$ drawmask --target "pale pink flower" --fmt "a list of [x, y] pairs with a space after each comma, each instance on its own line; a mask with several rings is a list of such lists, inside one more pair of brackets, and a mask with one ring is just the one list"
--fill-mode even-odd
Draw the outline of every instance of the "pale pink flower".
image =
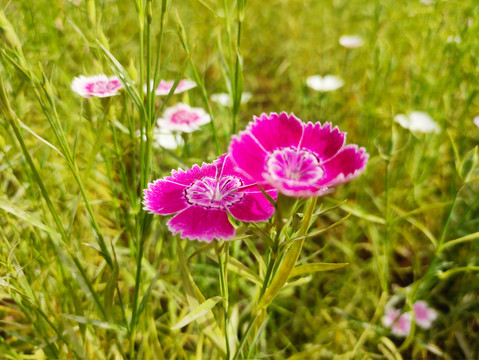
[[179, 103], [166, 109], [163, 114], [163, 117], [157, 120], [157, 125], [163, 130], [184, 132], [189, 133], [199, 129], [201, 125], [211, 122], [210, 116], [201, 108], [193, 108], [186, 104], [182, 103]]
[[[157, 95], [168, 95], [172, 88], [174, 84], [174, 80], [161, 80], [157, 87], [155, 93]], [[191, 89], [198, 85], [193, 81], [188, 79], [183, 79], [179, 81], [178, 85], [173, 93], [176, 94], [181, 93]], [[145, 83], [144, 89], [145, 93], [148, 90]], [[149, 86], [153, 86], [153, 81], [151, 81]]]
[[475, 116], [473, 119], [473, 123], [478, 127], [479, 127], [479, 116]]
[[426, 302], [422, 301], [416, 301], [413, 306], [415, 322], [419, 326], [426, 329], [430, 328], [432, 324], [437, 318], [437, 312], [433, 309], [428, 306]]
[[411, 329], [412, 317], [410, 313], [408, 312], [401, 314], [401, 310], [390, 307], [385, 308], [385, 313], [382, 319], [382, 322], [385, 327], [390, 327], [393, 334], [400, 337], [404, 337], [408, 335]]
[[86, 98], [99, 97], [108, 97], [118, 95], [118, 91], [124, 87], [120, 80], [115, 76], [108, 77], [103, 74], [99, 74], [93, 76], [87, 77], [83, 76], [75, 77], [72, 82], [71, 87], [73, 91]]

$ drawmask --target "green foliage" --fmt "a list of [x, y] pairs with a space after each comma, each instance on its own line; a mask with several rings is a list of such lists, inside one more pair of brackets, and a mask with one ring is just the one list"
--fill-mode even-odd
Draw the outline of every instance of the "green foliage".
[[[6, 1], [0, 14], [0, 355], [1, 359], [165, 359], [268, 358], [273, 359], [478, 358], [479, 168], [478, 150], [479, 130], [471, 120], [478, 114], [479, 8], [475, 1], [398, 2], [385, 0], [285, 1], [204, 0], [198, 1], [43, 1]], [[216, 246], [177, 240], [167, 231], [165, 218], [146, 214], [142, 209], [142, 190], [147, 183], [180, 167], [213, 160], [227, 149], [231, 135], [244, 128], [254, 115], [274, 111], [293, 112], [304, 121], [330, 121], [348, 134], [348, 141], [365, 147], [371, 155], [366, 173], [309, 206], [303, 201], [294, 204], [298, 213], [283, 224], [283, 218], [269, 223], [238, 227], [236, 241]], [[215, 121], [187, 137], [183, 147], [173, 151], [152, 147], [153, 127], [164, 108], [180, 101], [205, 107]], [[380, 322], [385, 306], [394, 293], [403, 296], [406, 308], [418, 300], [425, 300], [440, 313], [430, 330], [414, 329], [406, 339], [394, 337]], [[120, 74], [126, 91], [109, 99], [82, 99], [69, 88], [75, 75]], [[442, 128], [438, 134], [411, 133], [393, 121], [394, 115], [417, 110], [428, 112]], [[175, 87], [184, 76], [193, 79], [200, 85], [186, 94], [157, 97], [142, 88], [151, 79], [175, 79]], [[339, 74], [345, 81], [345, 86], [331, 93], [317, 93], [305, 86], [308, 75]], [[356, 50], [338, 46], [339, 35], [359, 33], [366, 43]], [[231, 99], [231, 109], [210, 102], [210, 94], [227, 91]], [[242, 91], [254, 93], [250, 102], [241, 105]], [[285, 227], [275, 239], [271, 232], [275, 223]]]

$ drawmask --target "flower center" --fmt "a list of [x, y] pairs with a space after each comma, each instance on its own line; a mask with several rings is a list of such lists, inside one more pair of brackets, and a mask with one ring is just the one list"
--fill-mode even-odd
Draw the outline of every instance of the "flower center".
[[291, 184], [302, 185], [307, 185], [315, 182], [322, 178], [324, 174], [324, 172], [319, 163], [318, 158], [308, 151], [291, 148], [283, 148], [274, 151], [269, 157], [267, 161], [267, 170], [272, 179], [286, 181]]
[[245, 194], [236, 190], [243, 185], [241, 180], [233, 176], [224, 176], [217, 181], [215, 178], [207, 177], [197, 180], [185, 189], [185, 195], [188, 202], [192, 205], [196, 205], [208, 208], [221, 209], [225, 209], [240, 201]]
[[190, 112], [186, 110], [179, 110], [173, 114], [171, 118], [171, 122], [173, 123], [180, 124], [189, 124], [193, 123], [199, 119], [199, 117], [197, 114]]
[[88, 84], [86, 87], [86, 90], [91, 93], [103, 94], [106, 93], [116, 90], [119, 88], [119, 82], [118, 80], [106, 81], [101, 80], [96, 82]]

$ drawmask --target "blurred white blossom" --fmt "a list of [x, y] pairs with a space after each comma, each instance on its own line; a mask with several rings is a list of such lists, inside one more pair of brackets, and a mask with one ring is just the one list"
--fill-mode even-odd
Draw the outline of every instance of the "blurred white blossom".
[[[226, 107], [231, 107], [232, 105], [232, 101], [230, 95], [226, 93], [216, 93], [211, 95], [210, 99], [214, 102]], [[241, 103], [245, 103], [249, 101], [252, 97], [252, 94], [249, 92], [243, 92], [242, 95], [241, 99]]]
[[316, 91], [324, 92], [333, 91], [338, 89], [344, 85], [344, 81], [340, 78], [336, 76], [332, 75], [327, 75], [323, 77], [319, 75], [314, 75], [307, 78], [307, 85], [312, 89]]
[[439, 132], [440, 128], [436, 122], [426, 113], [417, 111], [412, 111], [409, 115], [399, 114], [394, 117], [394, 121], [400, 124], [404, 128], [408, 129], [414, 132], [421, 132], [426, 133], [435, 132]]
[[339, 38], [339, 44], [342, 46], [346, 48], [356, 48], [361, 47], [364, 43], [364, 42], [361, 36], [357, 35], [344, 35]]

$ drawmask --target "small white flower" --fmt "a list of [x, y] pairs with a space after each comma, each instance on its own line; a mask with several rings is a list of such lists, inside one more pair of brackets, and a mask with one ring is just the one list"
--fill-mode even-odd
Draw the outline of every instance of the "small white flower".
[[450, 43], [455, 42], [456, 44], [460, 44], [462, 40], [462, 38], [458, 35], [449, 35], [447, 39], [447, 43]]
[[344, 47], [347, 48], [351, 48], [349, 49], [361, 47], [364, 43], [364, 42], [361, 36], [357, 35], [344, 35], [339, 38], [339, 44]]
[[[173, 133], [166, 130], [160, 130], [157, 128], [155, 128], [152, 138], [152, 144], [154, 148], [162, 147], [163, 148], [173, 150], [179, 146], [183, 146], [184, 143], [183, 139], [179, 133]], [[140, 138], [140, 130], [136, 130], [136, 136]], [[143, 136], [144, 141], [146, 141], [146, 133]]]
[[333, 91], [338, 89], [344, 85], [344, 81], [340, 78], [336, 76], [332, 75], [327, 75], [323, 77], [319, 75], [315, 75], [307, 78], [307, 85], [312, 89], [316, 91], [324, 92]]
[[425, 5], [430, 5], [434, 4], [435, 0], [420, 0], [421, 3]]
[[475, 116], [473, 119], [473, 123], [478, 127], [479, 127], [479, 116]]
[[424, 132], [422, 133], [439, 132], [440, 130], [438, 124], [427, 114], [423, 112], [415, 111], [407, 116], [403, 114], [399, 114], [394, 117], [394, 121], [400, 124], [404, 128], [408, 129], [414, 132]]
[[179, 103], [166, 109], [163, 114], [163, 117], [157, 120], [157, 124], [161, 130], [185, 132], [189, 133], [199, 129], [200, 126], [210, 122], [211, 120], [209, 115], [201, 108], [192, 108], [188, 105], [183, 103]]
[[157, 147], [161, 146], [163, 148], [173, 150], [177, 148], [178, 146], [182, 146], [184, 143], [183, 139], [179, 133], [175, 133], [167, 132], [165, 129], [163, 132], [157, 131], [154, 132], [153, 137], [153, 147]]
[[[232, 105], [232, 101], [230, 95], [226, 93], [218, 93], [210, 95], [211, 100], [225, 107], [231, 107]], [[249, 101], [252, 97], [252, 94], [249, 92], [243, 92], [242, 95], [241, 99], [241, 103], [245, 103]]]

